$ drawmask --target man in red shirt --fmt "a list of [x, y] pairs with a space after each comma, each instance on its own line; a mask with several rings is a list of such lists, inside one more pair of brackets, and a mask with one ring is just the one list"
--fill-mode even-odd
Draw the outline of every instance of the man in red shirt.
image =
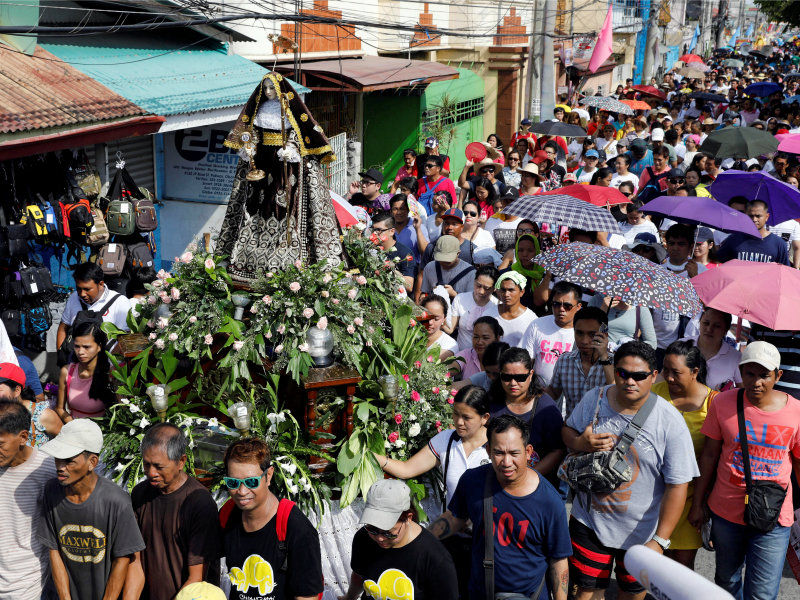
[[529, 131], [532, 124], [530, 119], [525, 118], [521, 122], [520, 126], [519, 131], [513, 134], [509, 147], [514, 149], [519, 139], [525, 138], [530, 139], [535, 143], [538, 137], [533, 133]]

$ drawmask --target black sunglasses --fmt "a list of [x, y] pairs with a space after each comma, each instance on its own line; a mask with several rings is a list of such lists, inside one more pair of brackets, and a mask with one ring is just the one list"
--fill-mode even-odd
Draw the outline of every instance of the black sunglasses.
[[481, 169], [481, 173], [487, 173], [494, 172], [494, 168], [492, 167], [485, 167]]
[[386, 531], [381, 530], [373, 528], [366, 524], [364, 527], [368, 534], [375, 536], [381, 536], [387, 539], [397, 539], [399, 536], [399, 534], [393, 534]]
[[464, 215], [474, 217], [478, 215], [478, 212], [472, 211], [464, 211]]
[[570, 311], [574, 308], [575, 304], [571, 303], [556, 301], [551, 302], [553, 308], [562, 308], [566, 311]]
[[649, 371], [648, 372], [630, 371], [620, 368], [615, 368], [615, 374], [623, 380], [632, 379], [637, 382], [642, 381], [649, 377], [653, 373]]
[[683, 184], [686, 180], [682, 178], [670, 178], [669, 180], [668, 178], [668, 183], [673, 184]]
[[524, 374], [512, 374], [500, 373], [500, 377], [501, 381], [506, 382], [510, 382], [513, 380], [519, 383], [522, 383], [526, 381], [530, 375], [530, 372]]
[[423, 166], [426, 168], [433, 168], [438, 166], [437, 164], [433, 163], [427, 163]]

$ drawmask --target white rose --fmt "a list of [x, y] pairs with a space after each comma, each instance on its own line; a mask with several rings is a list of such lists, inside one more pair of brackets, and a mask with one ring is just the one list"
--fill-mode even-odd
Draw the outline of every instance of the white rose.
[[119, 472], [123, 470], [124, 470], [125, 467], [126, 466], [121, 463], [118, 463], [115, 468], [115, 472]]
[[294, 463], [290, 462], [286, 464], [283, 463], [279, 463], [281, 467], [291, 475], [294, 475], [297, 469], [296, 465]]
[[211, 427], [215, 427], [219, 426], [219, 423], [217, 419], [216, 418], [212, 418], [208, 421], [208, 425]]
[[410, 427], [409, 432], [409, 436], [415, 437], [420, 434], [421, 430], [421, 425], [420, 427], [419, 423], [415, 423]]
[[134, 435], [136, 434], [136, 430], [132, 428], [129, 431], [129, 435], [133, 436]]
[[291, 494], [297, 494], [299, 490], [298, 486], [293, 484], [289, 484], [288, 489]]
[[390, 442], [386, 441], [384, 442], [384, 446], [386, 449], [390, 449], [392, 446], [392, 444]]
[[140, 412], [140, 408], [137, 406], [133, 404], [130, 404], [129, 407], [130, 412], [136, 414], [134, 413]]
[[395, 447], [400, 448], [405, 445], [405, 442], [401, 439], [399, 439], [394, 443]]
[[414, 421], [418, 418], [412, 412], [408, 417], [410, 421]]

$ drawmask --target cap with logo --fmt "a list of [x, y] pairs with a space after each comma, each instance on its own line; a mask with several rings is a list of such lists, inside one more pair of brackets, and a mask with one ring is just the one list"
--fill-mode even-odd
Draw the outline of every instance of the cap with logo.
[[457, 259], [460, 252], [460, 245], [459, 241], [456, 237], [448, 235], [443, 235], [436, 242], [433, 255], [433, 260], [447, 263], [455, 261]]
[[58, 435], [39, 449], [43, 452], [57, 459], [70, 459], [86, 451], [99, 454], [103, 446], [103, 435], [99, 425], [90, 419], [74, 419], [62, 427]]
[[428, 137], [425, 142], [425, 147], [428, 148], [435, 148], [439, 145], [438, 141], [436, 137]]
[[521, 124], [524, 125], [531, 125], [532, 123], [533, 122], [529, 119], [525, 118], [526, 119], [522, 119]]
[[371, 168], [364, 172], [358, 172], [359, 176], [365, 179], [370, 179], [375, 182], [382, 184], [384, 180], [383, 176], [377, 169]]
[[566, 174], [565, 174], [562, 180], [564, 182], [577, 182], [577, 176], [573, 173], [568, 173]]
[[775, 346], [769, 343], [761, 341], [757, 341], [746, 345], [739, 364], [742, 365], [750, 363], [756, 363], [772, 371], [780, 368], [781, 361], [781, 357], [779, 352]]
[[456, 208], [451, 208], [443, 212], [442, 219], [449, 218], [447, 217], [458, 219], [462, 224], [464, 221], [464, 215], [462, 211]]
[[0, 363], [0, 383], [7, 383], [22, 386], [20, 387], [25, 387], [26, 383], [26, 376], [24, 370], [14, 363]]
[[392, 529], [396, 524], [403, 512], [408, 511], [411, 505], [410, 489], [405, 482], [394, 479], [375, 481], [370, 488], [367, 494], [364, 510], [359, 523], [372, 526], [385, 531]]
[[593, 149], [586, 151], [585, 156], [587, 158], [593, 157], [595, 158], [599, 158], [599, 153], [595, 150]]

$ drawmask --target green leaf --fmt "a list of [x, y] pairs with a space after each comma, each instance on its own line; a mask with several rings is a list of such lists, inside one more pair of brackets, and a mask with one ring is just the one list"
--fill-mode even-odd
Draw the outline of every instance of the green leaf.
[[368, 422], [370, 414], [370, 404], [365, 402], [359, 404], [357, 410], [357, 418], [366, 424]]
[[174, 347], [170, 347], [161, 357], [161, 361], [163, 365], [164, 369], [164, 375], [167, 381], [169, 381], [177, 368], [179, 360], [174, 356]]
[[363, 453], [364, 446], [361, 437], [361, 433], [359, 429], [353, 432], [347, 445], [350, 449], [350, 452], [354, 455], [359, 455]]
[[351, 452], [349, 445], [345, 444], [337, 457], [337, 470], [344, 475], [350, 475], [356, 469], [363, 459], [363, 454], [359, 453], [355, 454]]

